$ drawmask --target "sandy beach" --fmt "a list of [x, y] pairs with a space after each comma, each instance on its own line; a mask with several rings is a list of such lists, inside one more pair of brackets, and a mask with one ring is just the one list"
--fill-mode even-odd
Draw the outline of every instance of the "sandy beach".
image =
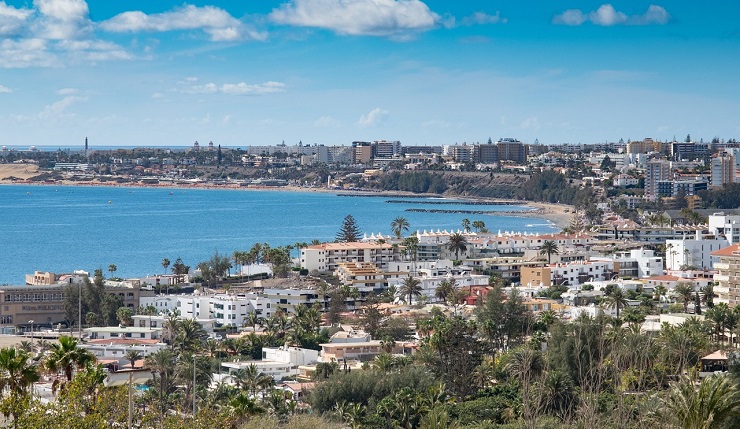
[[241, 186], [237, 184], [219, 185], [204, 183], [194, 183], [188, 184], [172, 183], [147, 184], [139, 182], [121, 183], [114, 181], [79, 181], [65, 180], [50, 182], [38, 182], [28, 180], [40, 174], [37, 166], [32, 164], [0, 164], [0, 185], [68, 186], [78, 186], [138, 188], [189, 189], [208, 189], [231, 190], [305, 192], [315, 192], [354, 195], [368, 195], [384, 197], [438, 197], [456, 198], [489, 202], [506, 202], [524, 205], [534, 208], [534, 210], [515, 214], [514, 216], [545, 219], [562, 228], [566, 227], [570, 222], [573, 208], [567, 205], [513, 200], [460, 197], [453, 195], [424, 194], [396, 191], [354, 191], [337, 189], [302, 187], [289, 185], [276, 187], [256, 186]]

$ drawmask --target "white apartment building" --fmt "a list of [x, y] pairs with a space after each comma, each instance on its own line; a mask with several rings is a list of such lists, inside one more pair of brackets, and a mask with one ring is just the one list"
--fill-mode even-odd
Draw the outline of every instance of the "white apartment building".
[[190, 295], [178, 296], [178, 308], [181, 318], [214, 319], [216, 324], [220, 326], [242, 326], [252, 312], [256, 312], [260, 317], [268, 318], [272, 315], [274, 308], [269, 298], [255, 294], [245, 294], [235, 295], [219, 294], [210, 296]]
[[723, 238], [709, 239], [707, 238], [703, 239], [666, 240], [666, 270], [678, 270], [683, 266], [692, 266], [698, 269], [711, 269], [714, 263], [718, 262], [719, 258], [711, 256], [711, 253], [718, 250], [726, 247], [730, 244], [727, 239]]
[[611, 261], [588, 261], [586, 262], [576, 262], [565, 264], [553, 264], [535, 267], [523, 267], [521, 270], [521, 284], [534, 287], [541, 286], [563, 285], [568, 286], [576, 286], [587, 283], [603, 280], [609, 280], [618, 276], [614, 271], [615, 262]]
[[[455, 275], [450, 274], [437, 276], [427, 275], [422, 272], [414, 278], [419, 280], [422, 291], [420, 296], [411, 298], [413, 302], [407, 304], [417, 303], [423, 297], [429, 302], [433, 302], [437, 301], [436, 294], [436, 288], [445, 280], [450, 281], [454, 279], [456, 285], [458, 289], [463, 289], [475, 286], [487, 286], [489, 277], [485, 275], [475, 275], [466, 273]], [[403, 283], [403, 278], [388, 279], [389, 286], [394, 285], [399, 291]], [[399, 293], [397, 297], [404, 301], [408, 300], [408, 295], [404, 296]]]
[[586, 234], [542, 234], [536, 233], [532, 234], [507, 231], [503, 233], [499, 231], [498, 234], [492, 234], [480, 233], [475, 237], [469, 238], [469, 241], [475, 249], [474, 253], [477, 255], [488, 253], [495, 253], [500, 255], [513, 254], [523, 254], [528, 250], [540, 249], [545, 241], [553, 241], [558, 247], [560, 251], [577, 248], [583, 248], [591, 245], [595, 239], [591, 236]]
[[617, 253], [612, 258], [602, 257], [593, 257], [589, 260], [596, 261], [606, 261], [614, 263], [615, 273], [620, 277], [643, 278], [652, 276], [663, 275], [663, 258], [655, 256], [654, 251], [642, 249], [631, 249], [631, 250]]
[[335, 271], [339, 263], [344, 262], [369, 262], [374, 263], [379, 269], [386, 269], [388, 263], [398, 258], [398, 249], [387, 243], [353, 242], [347, 243], [325, 243], [308, 247], [301, 249], [301, 259], [300, 257], [301, 268], [306, 269], [310, 272], [315, 270], [324, 273], [331, 273]]
[[294, 376], [299, 374], [299, 366], [311, 364], [317, 362], [319, 356], [319, 352], [315, 350], [306, 349], [295, 347], [284, 346], [276, 348], [263, 347], [263, 360], [251, 361], [224, 362], [220, 365], [226, 370], [226, 374], [219, 381], [233, 382], [231, 375], [238, 370], [247, 368], [252, 365], [256, 367], [258, 372], [272, 377], [275, 381], [279, 381], [287, 377]]
[[[270, 305], [270, 314], [279, 308], [289, 313], [294, 313], [294, 309], [301, 304], [311, 306], [321, 301], [322, 297], [319, 296], [317, 291], [313, 289], [281, 288], [265, 288], [261, 295]], [[265, 318], [270, 316], [261, 316]]]
[[740, 215], [730, 215], [722, 212], [718, 212], [708, 216], [709, 232], [717, 237], [723, 237], [727, 240], [729, 244], [734, 244], [740, 242]]

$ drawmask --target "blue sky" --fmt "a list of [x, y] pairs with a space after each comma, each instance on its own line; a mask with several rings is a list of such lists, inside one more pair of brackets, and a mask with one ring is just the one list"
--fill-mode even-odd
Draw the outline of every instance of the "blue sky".
[[505, 137], [548, 144], [655, 138], [740, 138], [740, 3], [731, 1], [548, 1], [290, 0], [216, 1], [0, 0], [0, 144], [74, 147], [89, 137], [92, 146], [184, 146], [197, 140], [235, 147], [298, 142], [337, 145], [357, 140], [393, 139], [408, 145], [470, 143]]

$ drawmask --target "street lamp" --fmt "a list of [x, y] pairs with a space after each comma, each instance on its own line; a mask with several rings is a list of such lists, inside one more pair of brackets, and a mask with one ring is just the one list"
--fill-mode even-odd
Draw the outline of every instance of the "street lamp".
[[28, 322], [31, 326], [31, 342], [33, 342], [33, 328], [34, 320], [29, 320]]

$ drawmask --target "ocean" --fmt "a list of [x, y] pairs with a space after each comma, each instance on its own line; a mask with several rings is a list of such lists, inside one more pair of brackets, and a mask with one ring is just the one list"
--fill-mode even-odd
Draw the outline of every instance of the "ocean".
[[[253, 244], [266, 242], [273, 246], [318, 240], [332, 242], [346, 215], [353, 214], [362, 233], [391, 234], [390, 225], [394, 217], [403, 216], [408, 220], [412, 230], [459, 230], [462, 219], [482, 220], [491, 231], [553, 232], [557, 228], [546, 220], [508, 215], [414, 212], [405, 209], [508, 211], [529, 209], [521, 206], [434, 204], [438, 199], [365, 196], [340, 196], [332, 193], [255, 190], [229, 190], [8, 185], [0, 187], [0, 284], [23, 284], [25, 275], [37, 270], [64, 273], [79, 269], [91, 272], [101, 267], [107, 277], [110, 263], [118, 266], [114, 276], [133, 277], [164, 272], [160, 262], [166, 257], [173, 262], [179, 257], [192, 268], [217, 252], [231, 256], [234, 250], [248, 250]], [[402, 201], [391, 204], [387, 200]]]

